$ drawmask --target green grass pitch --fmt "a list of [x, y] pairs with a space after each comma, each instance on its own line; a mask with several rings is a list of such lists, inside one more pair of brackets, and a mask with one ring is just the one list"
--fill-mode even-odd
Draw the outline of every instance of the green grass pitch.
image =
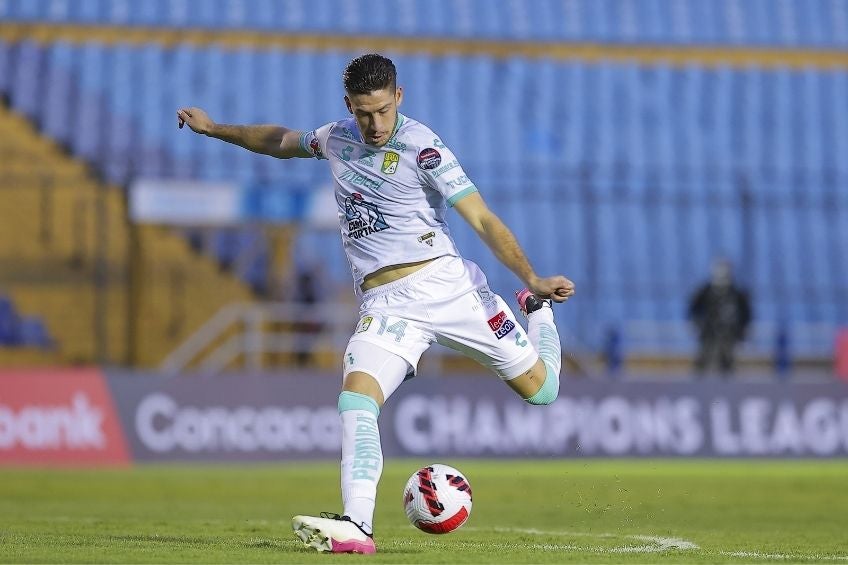
[[462, 469], [473, 487], [474, 506], [469, 522], [457, 532], [439, 537], [421, 533], [407, 523], [401, 503], [403, 485], [414, 470], [428, 461], [391, 461], [386, 467], [380, 487], [376, 520], [377, 556], [330, 556], [309, 552], [291, 535], [290, 516], [339, 510], [338, 466], [327, 462], [237, 466], [160, 465], [121, 470], [66, 470], [0, 469], [0, 562], [57, 563], [297, 563], [327, 562], [438, 563], [532, 563], [827, 562], [848, 564], [848, 461], [710, 461], [698, 460], [442, 461]]

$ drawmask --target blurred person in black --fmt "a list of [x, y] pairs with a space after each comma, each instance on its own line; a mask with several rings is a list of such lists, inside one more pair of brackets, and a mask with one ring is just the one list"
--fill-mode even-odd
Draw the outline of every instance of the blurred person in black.
[[[306, 315], [307, 319], [300, 319], [294, 323], [293, 328], [297, 336], [297, 342], [295, 354], [295, 361], [299, 367], [306, 367], [313, 361], [314, 351], [319, 334], [323, 331], [323, 323], [314, 319], [310, 319]], [[319, 294], [317, 268], [305, 266], [297, 270], [294, 283], [294, 298], [297, 304], [303, 307], [304, 312], [315, 312], [314, 306], [319, 302]]]
[[738, 343], [744, 339], [752, 316], [749, 295], [734, 282], [731, 263], [725, 259], [719, 259], [713, 263], [711, 280], [699, 288], [692, 297], [689, 304], [688, 314], [698, 331], [700, 349], [695, 361], [695, 369], [697, 373], [702, 374], [716, 368], [725, 377], [733, 373], [735, 362], [735, 350]]

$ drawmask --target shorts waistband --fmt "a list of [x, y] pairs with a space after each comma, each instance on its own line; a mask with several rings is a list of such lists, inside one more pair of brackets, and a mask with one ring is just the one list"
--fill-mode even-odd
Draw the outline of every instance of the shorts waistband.
[[362, 299], [364, 300], [384, 295], [403, 288], [407, 288], [411, 285], [426, 279], [441, 268], [444, 264], [455, 257], [450, 255], [445, 255], [437, 258], [419, 270], [389, 283], [383, 284], [368, 290], [362, 294]]

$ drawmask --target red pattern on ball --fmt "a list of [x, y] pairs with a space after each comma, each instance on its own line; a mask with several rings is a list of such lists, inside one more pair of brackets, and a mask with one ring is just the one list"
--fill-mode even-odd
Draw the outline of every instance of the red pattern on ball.
[[463, 505], [458, 512], [449, 518], [439, 523], [427, 522], [419, 522], [418, 527], [425, 532], [433, 534], [443, 534], [451, 532], [458, 528], [468, 519], [469, 515], [467, 510]]

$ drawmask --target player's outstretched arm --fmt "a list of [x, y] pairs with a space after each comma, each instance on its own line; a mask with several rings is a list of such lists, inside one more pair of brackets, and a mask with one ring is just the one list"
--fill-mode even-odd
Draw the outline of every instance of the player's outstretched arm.
[[187, 124], [192, 131], [238, 145], [254, 152], [268, 155], [283, 159], [299, 157], [310, 158], [311, 154], [302, 149], [300, 142], [301, 132], [276, 125], [229, 125], [215, 123], [202, 108], [188, 107], [178, 110], [177, 115], [179, 129]]
[[564, 302], [574, 294], [574, 283], [562, 275], [546, 277], [539, 277], [533, 269], [511, 230], [488, 207], [479, 193], [474, 192], [455, 203], [455, 209], [472, 227], [481, 238], [492, 250], [500, 261], [517, 275], [527, 286], [529, 290], [538, 296], [549, 298], [556, 302]]

